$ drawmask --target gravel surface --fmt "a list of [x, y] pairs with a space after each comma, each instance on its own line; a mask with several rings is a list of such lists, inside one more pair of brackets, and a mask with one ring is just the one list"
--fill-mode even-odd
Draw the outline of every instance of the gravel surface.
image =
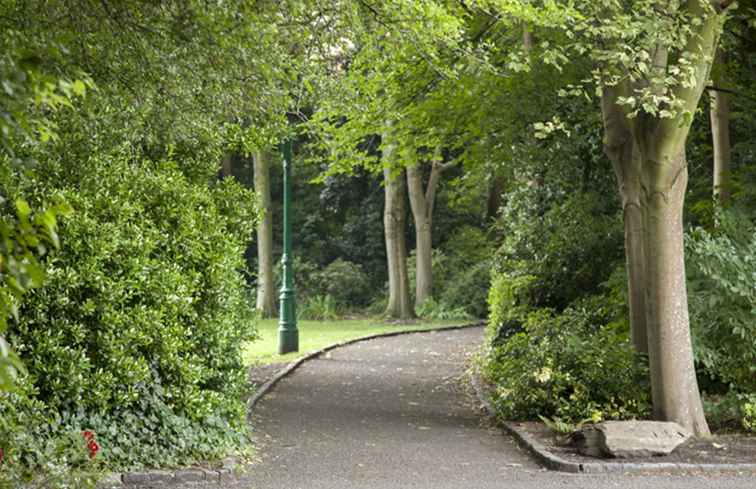
[[466, 362], [482, 342], [482, 327], [444, 332], [415, 334], [373, 340], [338, 349], [305, 364], [275, 387], [255, 408], [253, 423], [259, 447], [259, 459], [242, 477], [221, 486], [228, 489], [365, 489], [419, 488], [438, 489], [453, 488], [542, 489], [561, 488], [746, 489], [756, 489], [756, 476], [710, 475], [599, 476], [575, 475], [545, 471], [536, 464], [507, 436], [485, 424], [485, 417], [463, 379]]

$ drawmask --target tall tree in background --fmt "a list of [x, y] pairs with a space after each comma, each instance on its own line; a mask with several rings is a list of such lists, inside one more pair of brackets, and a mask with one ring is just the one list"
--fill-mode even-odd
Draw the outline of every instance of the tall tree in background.
[[416, 238], [416, 284], [415, 307], [419, 307], [427, 300], [431, 298], [433, 285], [432, 254], [432, 234], [433, 214], [437, 190], [443, 171], [452, 165], [443, 163], [440, 146], [435, 151], [430, 164], [430, 172], [427, 184], [423, 186], [423, 174], [421, 165], [408, 165], [406, 169], [408, 193], [414, 223]]
[[406, 222], [406, 195], [405, 170], [393, 171], [392, 164], [396, 148], [393, 142], [389, 141], [390, 135], [386, 134], [383, 141], [384, 183], [385, 191], [384, 228], [387, 256], [387, 264], [389, 280], [389, 293], [386, 314], [392, 318], [409, 319], [415, 315], [410, 298], [409, 279], [407, 267]]
[[258, 265], [256, 308], [266, 317], [272, 317], [276, 314], [275, 295], [275, 283], [273, 273], [273, 237], [271, 207], [270, 174], [269, 161], [267, 155], [264, 151], [256, 151], [253, 157], [254, 173], [254, 186], [258, 199], [258, 208], [262, 215], [257, 228], [257, 241]]
[[712, 71], [712, 80], [714, 87], [709, 90], [710, 102], [710, 120], [712, 136], [713, 156], [713, 194], [720, 202], [725, 203], [730, 199], [731, 192], [729, 180], [730, 176], [731, 153], [730, 130], [730, 96], [725, 90], [724, 84], [726, 67], [724, 51], [719, 48]]

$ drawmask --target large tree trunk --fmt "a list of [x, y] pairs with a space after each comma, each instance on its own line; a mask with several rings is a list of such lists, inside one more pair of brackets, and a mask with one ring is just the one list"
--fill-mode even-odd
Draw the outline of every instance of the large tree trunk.
[[[730, 106], [729, 95], [725, 92], [716, 89], [710, 91], [710, 117], [713, 147], [713, 195], [723, 203], [728, 201], [730, 197], [730, 185], [729, 181], [731, 156], [730, 131]], [[712, 75], [715, 88], [721, 88], [725, 70], [724, 55], [720, 49], [717, 56], [715, 68]]]
[[605, 133], [604, 140], [604, 149], [614, 168], [622, 203], [625, 245], [626, 266], [628, 285], [628, 304], [630, 312], [630, 325], [632, 342], [636, 350], [643, 353], [648, 353], [648, 337], [646, 319], [645, 253], [644, 246], [643, 211], [641, 205], [641, 162], [624, 112], [616, 103], [619, 88], [613, 87], [604, 89], [601, 102]]
[[649, 337], [649, 354], [654, 415], [656, 419], [674, 421], [701, 437], [709, 435], [695, 372], [688, 314], [683, 239], [683, 207], [687, 181], [687, 170], [684, 148], [682, 144], [677, 155], [663, 154], [649, 157], [645, 155], [643, 176], [645, 217], [644, 222], [647, 235], [645, 250], [647, 295], [646, 300]]
[[384, 232], [386, 245], [389, 282], [389, 295], [386, 315], [393, 318], [404, 319], [414, 318], [414, 310], [411, 303], [409, 289], [409, 280], [407, 268], [407, 250], [405, 233], [406, 219], [406, 194], [404, 170], [394, 177], [390, 167], [392, 155], [394, 149], [393, 145], [384, 143], [384, 153], [383, 157], [385, 165], [384, 172], [385, 195], [384, 218]]
[[421, 167], [415, 166], [406, 168], [409, 193], [409, 198], [415, 226], [416, 238], [416, 286], [415, 307], [419, 307], [432, 296], [433, 279], [432, 266], [432, 219], [436, 192], [441, 174], [444, 168], [437, 157], [433, 162], [427, 188], [424, 188]]
[[257, 152], [253, 157], [254, 173], [254, 187], [258, 196], [260, 209], [262, 217], [258, 225], [257, 233], [258, 269], [256, 307], [264, 317], [272, 317], [276, 314], [275, 293], [275, 285], [273, 273], [273, 247], [270, 184], [270, 175], [269, 162], [264, 152]]
[[[701, 4], [694, 1], [684, 6], [693, 13], [706, 19], [695, 27], [687, 40], [685, 51], [698, 56], [694, 66], [697, 84], [679, 84], [671, 89], [672, 94], [680, 103], [675, 117], [661, 118], [644, 111], [630, 119], [616, 103], [620, 96], [635, 93], [639, 89], [626, 80], [604, 89], [602, 105], [608, 153], [618, 167], [617, 172], [624, 204], [633, 203], [639, 164], [640, 172], [640, 212], [642, 216], [646, 323], [654, 414], [656, 419], [676, 422], [700, 436], [709, 435], [696, 378], [688, 313], [685, 273], [682, 218], [687, 179], [685, 146], [692, 118], [686, 117], [697, 109], [709, 74], [711, 58], [716, 48], [721, 17], [712, 13], [705, 13]], [[667, 73], [668, 49], [660, 44], [649, 55], [658, 74]], [[628, 230], [629, 219], [637, 221], [635, 213], [628, 214], [626, 206], [626, 232], [633, 232], [634, 223]], [[666, 88], [650, 86], [661, 93]], [[628, 262], [632, 259], [628, 251]]]

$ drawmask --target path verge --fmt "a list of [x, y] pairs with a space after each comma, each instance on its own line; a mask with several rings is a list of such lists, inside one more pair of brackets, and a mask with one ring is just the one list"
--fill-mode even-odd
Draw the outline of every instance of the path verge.
[[659, 462], [660, 463], [636, 462], [619, 463], [593, 462], [575, 462], [567, 460], [552, 453], [541, 443], [515, 422], [501, 422], [496, 419], [495, 412], [489, 398], [482, 385], [479, 375], [476, 371], [472, 375], [471, 382], [477, 397], [489, 417], [508, 434], [512, 437], [542, 465], [549, 470], [573, 473], [598, 474], [671, 474], [704, 473], [719, 474], [724, 473], [731, 474], [756, 473], [756, 463], [726, 464], [717, 464], [705, 463], [699, 464]]
[[[234, 459], [226, 459], [221, 468], [211, 470], [194, 468], [185, 468], [173, 470], [149, 470], [119, 474], [111, 474], [98, 483], [97, 489], [137, 488], [144, 487], [167, 486], [188, 483], [214, 483], [221, 484], [233, 478], [238, 467]], [[252, 411], [257, 403], [274, 388], [276, 384], [291, 374], [304, 363], [320, 356], [332, 350], [353, 344], [374, 339], [413, 334], [424, 334], [468, 328], [479, 327], [484, 323], [479, 322], [460, 325], [448, 326], [418, 330], [405, 330], [380, 333], [364, 336], [332, 344], [318, 350], [313, 351], [289, 363], [263, 384], [247, 402], [247, 419], [250, 420]]]

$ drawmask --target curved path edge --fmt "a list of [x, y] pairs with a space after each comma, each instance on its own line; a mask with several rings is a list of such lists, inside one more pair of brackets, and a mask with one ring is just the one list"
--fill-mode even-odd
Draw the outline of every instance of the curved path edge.
[[475, 372], [472, 376], [471, 381], [476, 395], [489, 417], [508, 434], [514, 438], [522, 448], [531, 454], [536, 461], [549, 470], [572, 473], [599, 474], [681, 474], [694, 472], [701, 473], [721, 474], [756, 473], [756, 463], [736, 464], [714, 464], [664, 463], [608, 463], [594, 462], [580, 463], [567, 460], [548, 451], [546, 447], [513, 422], [500, 422], [496, 417], [495, 412], [488, 396], [481, 385], [479, 373]]
[[[196, 482], [214, 482], [220, 484], [234, 478], [234, 474], [238, 468], [234, 459], [230, 458], [225, 460], [222, 468], [214, 470], [195, 469], [191, 468], [174, 470], [149, 470], [119, 474], [110, 474], [98, 483], [98, 489], [112, 489], [125, 487], [136, 488], [148, 485], [171, 485]], [[247, 411], [246, 417], [249, 422], [254, 407], [263, 398], [282, 380], [290, 375], [304, 363], [332, 350], [357, 343], [375, 339], [412, 334], [419, 334], [462, 329], [483, 326], [486, 322], [478, 322], [465, 324], [422, 329], [393, 331], [369, 335], [334, 343], [318, 350], [312, 351], [289, 363], [261, 386], [246, 403]]]
[[332, 344], [318, 350], [313, 351], [291, 362], [278, 372], [270, 379], [263, 384], [247, 402], [247, 418], [249, 419], [255, 405], [267, 394], [274, 388], [276, 384], [291, 374], [304, 363], [320, 356], [332, 350], [368, 340], [414, 334], [430, 333], [444, 331], [456, 330], [468, 328], [485, 326], [486, 322], [479, 322], [461, 325], [447, 326], [416, 330], [404, 330], [381, 333], [364, 336]]

